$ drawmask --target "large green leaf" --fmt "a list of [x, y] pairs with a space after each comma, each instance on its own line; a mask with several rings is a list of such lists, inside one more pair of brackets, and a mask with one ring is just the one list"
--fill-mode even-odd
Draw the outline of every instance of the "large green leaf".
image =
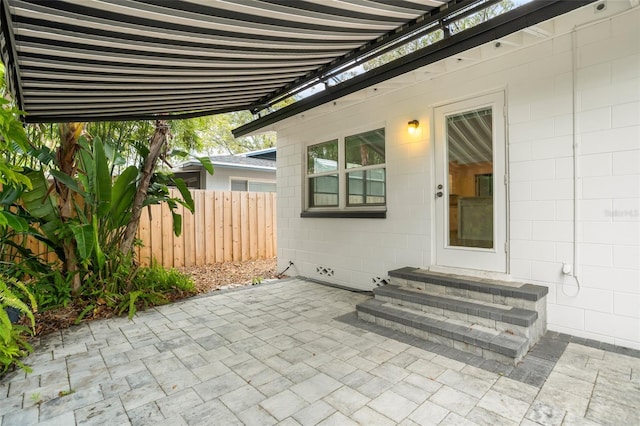
[[181, 235], [182, 229], [182, 216], [172, 211], [173, 223], [173, 229], [175, 236], [179, 237]]
[[82, 261], [89, 259], [93, 252], [95, 246], [94, 231], [92, 224], [84, 224], [80, 225], [70, 225], [71, 231], [72, 231], [77, 244], [78, 253]]
[[112, 192], [112, 186], [110, 170], [109, 166], [102, 142], [99, 138], [95, 138], [93, 143], [94, 151], [95, 173], [95, 187], [97, 206], [97, 213], [101, 216], [107, 214], [111, 208]]
[[12, 213], [8, 211], [4, 211], [0, 210], [0, 226], [5, 225], [9, 227], [18, 232], [25, 232], [29, 230], [29, 226], [27, 221], [23, 218]]
[[9, 206], [14, 204], [22, 194], [22, 190], [18, 188], [14, 187], [8, 187], [4, 186], [0, 192], [0, 204], [2, 205]]
[[49, 184], [42, 170], [32, 170], [26, 173], [26, 175], [32, 183], [32, 189], [23, 192], [22, 199], [26, 209], [32, 216], [51, 222], [57, 220], [57, 212], [52, 197], [48, 192]]
[[78, 193], [82, 193], [82, 192], [76, 180], [72, 177], [58, 170], [50, 170], [51, 175], [66, 186], [73, 191]]
[[95, 249], [97, 264], [98, 262], [98, 267], [101, 271], [103, 269], [105, 262], [105, 256], [101, 248], [100, 243], [100, 239], [98, 235], [98, 218], [94, 215], [92, 219], [92, 227], [95, 245], [94, 249]]
[[210, 157], [197, 157], [197, 159], [202, 165], [206, 171], [210, 174], [214, 174], [214, 167], [211, 161]]
[[110, 220], [110, 229], [115, 229], [126, 225], [130, 214], [132, 205], [136, 190], [136, 184], [138, 173], [138, 169], [134, 166], [129, 166], [117, 178], [113, 186], [112, 192], [113, 202], [111, 203]]
[[41, 163], [45, 165], [49, 165], [51, 163], [55, 161], [55, 153], [48, 147], [44, 145], [36, 147], [29, 150], [29, 155], [37, 159]]
[[183, 205], [188, 208], [191, 213], [193, 213], [195, 209], [194, 201], [190, 192], [183, 179], [179, 178], [174, 178], [174, 182], [180, 193], [184, 201]]
[[[83, 148], [78, 151], [79, 165], [79, 169], [78, 178], [85, 190], [87, 194], [95, 194], [95, 166], [89, 145], [84, 136], [79, 139], [79, 145]], [[87, 201], [93, 204], [93, 197], [86, 200]]]

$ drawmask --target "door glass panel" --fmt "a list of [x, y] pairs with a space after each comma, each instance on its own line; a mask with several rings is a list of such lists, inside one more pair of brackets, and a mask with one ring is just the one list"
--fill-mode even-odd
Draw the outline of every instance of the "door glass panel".
[[446, 131], [449, 183], [448, 223], [449, 221], [448, 246], [457, 246], [483, 248], [494, 248], [493, 215], [494, 210], [493, 183], [493, 149], [492, 108], [485, 108], [446, 116]]

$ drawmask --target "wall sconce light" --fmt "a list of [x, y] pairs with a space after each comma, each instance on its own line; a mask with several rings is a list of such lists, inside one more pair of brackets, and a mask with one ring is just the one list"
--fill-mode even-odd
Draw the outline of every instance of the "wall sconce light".
[[414, 119], [408, 122], [408, 131], [410, 134], [414, 134], [416, 133], [419, 126], [419, 121]]

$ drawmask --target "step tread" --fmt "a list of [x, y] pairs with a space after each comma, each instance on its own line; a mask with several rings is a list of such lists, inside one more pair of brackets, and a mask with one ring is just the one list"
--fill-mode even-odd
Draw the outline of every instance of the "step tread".
[[414, 281], [434, 284], [449, 287], [508, 297], [533, 301], [537, 301], [548, 295], [548, 287], [525, 283], [494, 280], [434, 272], [412, 267], [405, 267], [388, 272], [389, 276]]
[[539, 314], [535, 311], [519, 308], [505, 307], [498, 307], [493, 304], [485, 303], [478, 303], [468, 300], [460, 300], [461, 298], [455, 298], [433, 294], [416, 290], [407, 289], [393, 285], [384, 285], [386, 286], [378, 287], [373, 290], [374, 296], [381, 296], [393, 298], [408, 302], [429, 306], [489, 319], [500, 321], [506, 323], [525, 327], [529, 327], [535, 322]]
[[446, 321], [437, 320], [411, 309], [401, 309], [375, 299], [369, 299], [357, 305], [355, 310], [415, 328], [434, 334], [480, 347], [512, 358], [516, 358], [527, 350], [529, 340], [523, 337], [509, 334], [502, 332], [495, 334], [473, 328], [469, 325], [462, 325]]

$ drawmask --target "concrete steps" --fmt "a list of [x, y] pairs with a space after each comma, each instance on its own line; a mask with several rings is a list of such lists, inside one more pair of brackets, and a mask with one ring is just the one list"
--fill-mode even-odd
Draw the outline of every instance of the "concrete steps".
[[411, 268], [403, 268], [389, 272], [391, 284], [374, 289], [374, 298], [356, 306], [358, 316], [363, 320], [481, 356], [507, 363], [517, 363], [546, 331], [546, 302], [547, 288], [536, 285], [481, 279], [437, 273]]

